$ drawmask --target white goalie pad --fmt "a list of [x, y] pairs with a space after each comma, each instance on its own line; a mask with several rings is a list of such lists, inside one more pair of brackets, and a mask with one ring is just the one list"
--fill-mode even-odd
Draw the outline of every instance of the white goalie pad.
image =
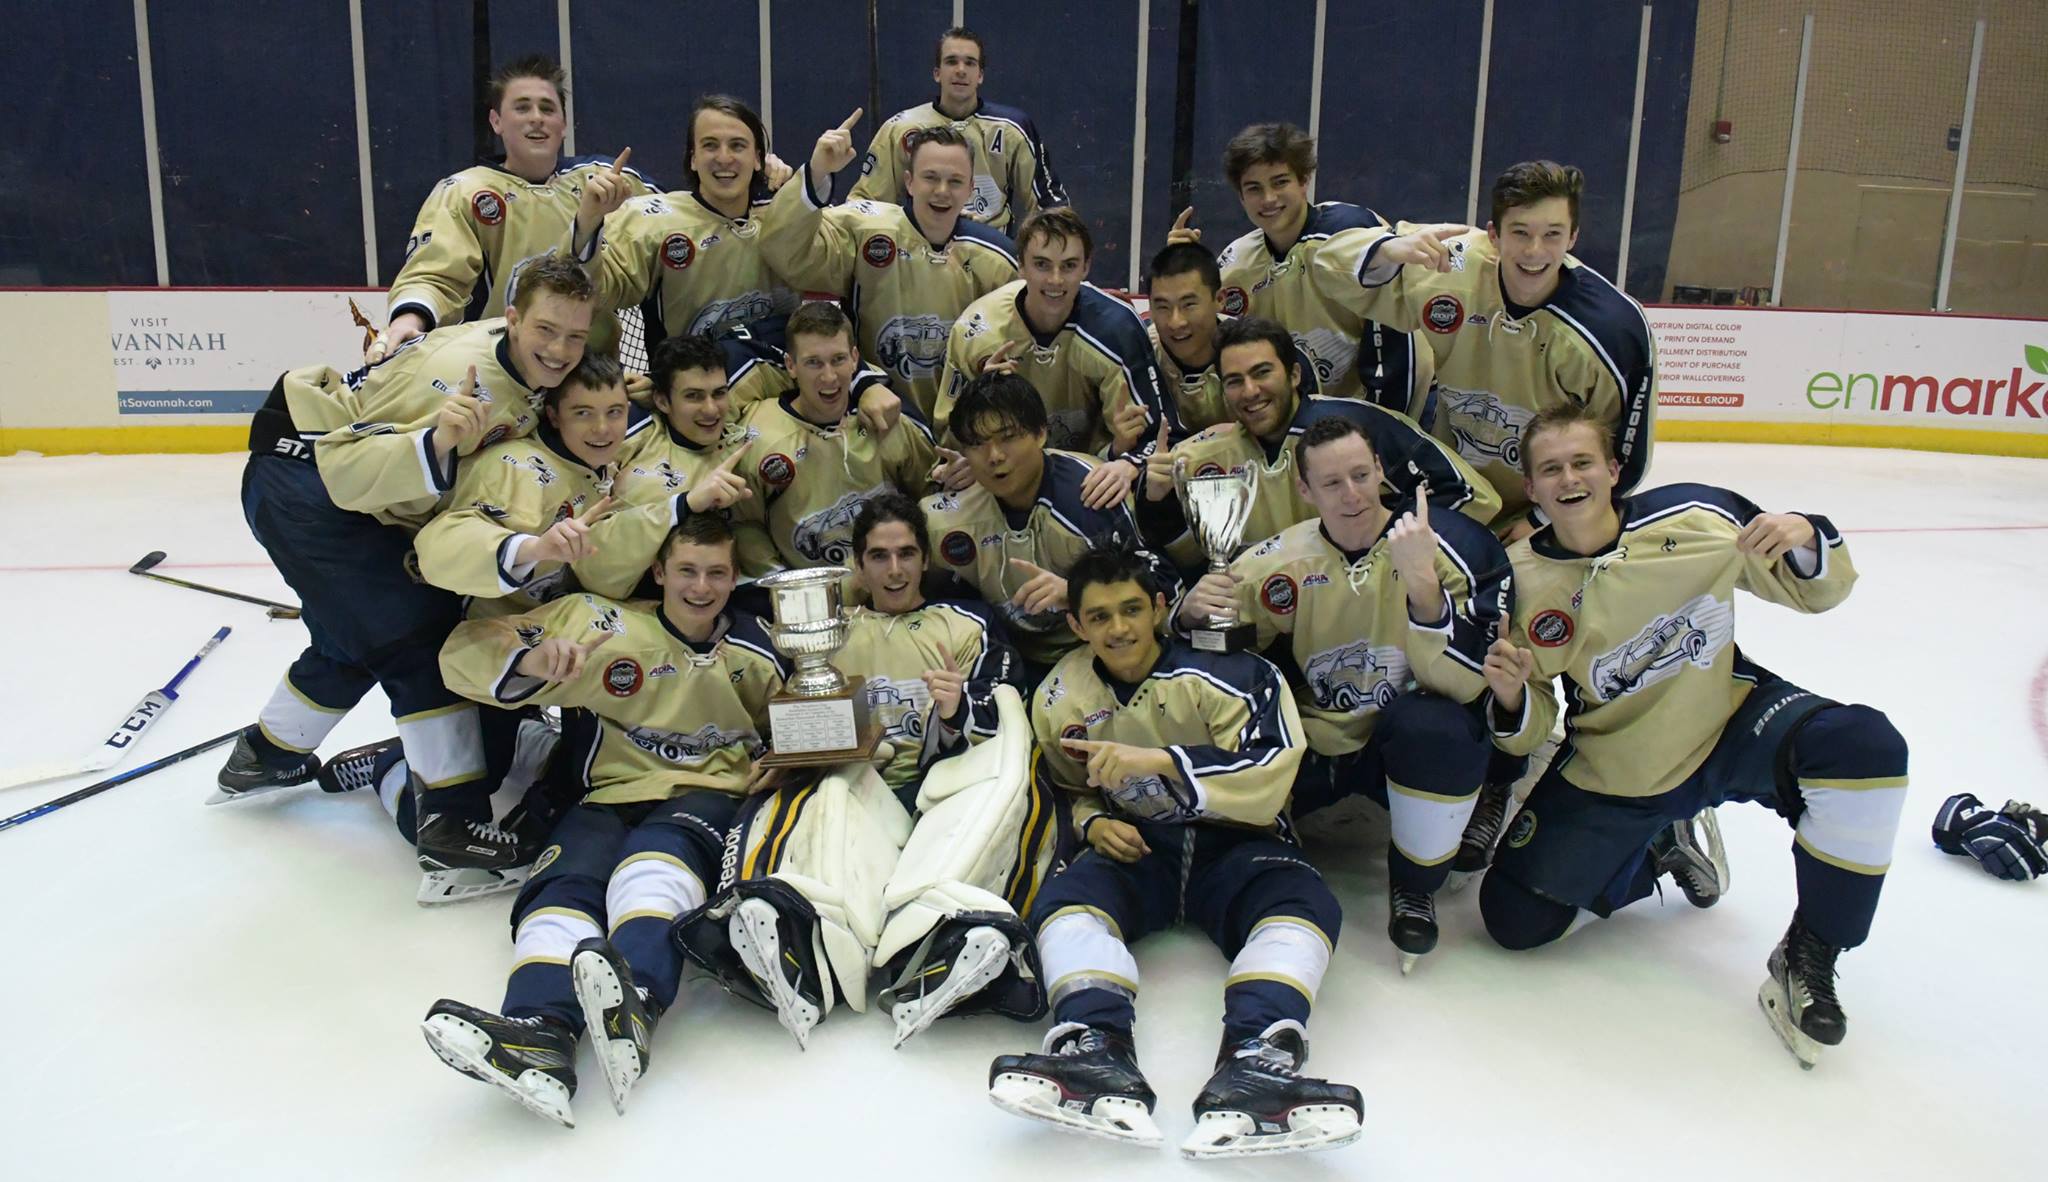
[[881, 900], [889, 919], [874, 950], [874, 964], [883, 964], [920, 941], [942, 921], [964, 911], [1012, 912], [1002, 893], [1017, 864], [1023, 832], [1031, 818], [1030, 758], [1033, 736], [1023, 701], [1014, 689], [1004, 685], [996, 690], [998, 733], [968, 751], [932, 765], [922, 783], [917, 801], [921, 814], [904, 847]]

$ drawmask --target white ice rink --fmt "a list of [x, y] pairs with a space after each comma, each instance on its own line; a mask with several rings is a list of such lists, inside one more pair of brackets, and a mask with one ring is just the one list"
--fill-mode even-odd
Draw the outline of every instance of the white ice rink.
[[[2047, 804], [2048, 461], [1766, 446], [1664, 445], [1651, 479], [1724, 483], [1768, 507], [1825, 511], [1845, 531], [1863, 579], [1845, 607], [1814, 618], [1744, 600], [1737, 637], [1750, 656], [1811, 689], [1883, 708], [1911, 742], [1913, 787], [1872, 942], [1840, 961], [1849, 1040], [1803, 1073], [1758, 1014], [1754, 993], [1793, 904], [1788, 828], [1761, 807], [1723, 809], [1735, 890], [1717, 909], [1697, 913], [1672, 891], [1538, 953], [1506, 954], [1485, 940], [1472, 890], [1443, 900], [1443, 944], [1405, 980], [1384, 937], [1386, 881], [1378, 848], [1345, 844], [1316, 851], [1350, 914], [1312, 1025], [1314, 1072], [1357, 1084], [1367, 1099], [1363, 1140], [1333, 1153], [1215, 1166], [1068, 1136], [998, 1113], [983, 1096], [991, 1056], [1036, 1047], [1043, 1027], [993, 1019], [945, 1022], [896, 1053], [883, 1015], [835, 1011], [801, 1053], [770, 1016], [696, 979], [661, 1026], [651, 1069], [623, 1120], [611, 1112], [597, 1065], [585, 1054], [575, 1131], [558, 1129], [442, 1065], [421, 1040], [419, 1018], [442, 995], [496, 1008], [510, 956], [506, 898], [429, 911], [415, 907], [413, 856], [370, 797], [302, 793], [240, 808], [202, 808], [224, 748], [0, 835], [0, 1179], [716, 1179], [1070, 1179], [1108, 1175], [1380, 1179], [1996, 1179], [2038, 1176], [2048, 1082], [2048, 883], [2008, 884], [1933, 849], [1927, 827], [1951, 792]], [[150, 549], [169, 552], [162, 572], [289, 600], [242, 521], [237, 492], [243, 456], [0, 458], [0, 605], [13, 632], [0, 663], [0, 766], [82, 755], [223, 623], [235, 627], [130, 763], [151, 759], [249, 721], [305, 638], [298, 624], [265, 621], [263, 610], [135, 578], [125, 568]], [[1186, 931], [1141, 943], [1140, 1051], [1169, 1141], [1178, 1142], [1216, 1048], [1224, 958]], [[392, 732], [376, 693], [331, 737], [329, 752]], [[76, 781], [0, 793], [0, 815], [63, 793]]]

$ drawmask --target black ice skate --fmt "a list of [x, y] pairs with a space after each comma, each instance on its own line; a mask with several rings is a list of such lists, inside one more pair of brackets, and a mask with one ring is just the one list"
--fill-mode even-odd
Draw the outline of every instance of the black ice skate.
[[1396, 888], [1391, 891], [1388, 936], [1401, 954], [1401, 971], [1404, 976], [1410, 973], [1420, 957], [1432, 951], [1438, 943], [1439, 931], [1433, 895], [1424, 891]]
[[786, 923], [775, 907], [764, 898], [741, 899], [728, 922], [728, 939], [767, 1000], [775, 1007], [780, 1023], [797, 1039], [800, 1049], [807, 1049], [808, 1034], [824, 1014], [819, 971], [810, 939], [798, 938], [794, 926]]
[[441, 1059], [456, 1070], [505, 1091], [531, 1111], [571, 1128], [574, 1124], [570, 1103], [576, 1088], [574, 1066], [577, 1035], [564, 1021], [544, 1017], [513, 1019], [444, 998], [434, 1004], [422, 1024], [427, 1043]]
[[387, 739], [347, 750], [328, 760], [319, 772], [318, 779], [322, 791], [335, 794], [367, 789], [374, 793], [378, 790], [383, 777], [403, 756], [401, 740], [395, 736]]
[[462, 901], [515, 889], [528, 877], [532, 855], [514, 835], [493, 824], [444, 813], [425, 813], [423, 806], [425, 796], [414, 779], [417, 859], [423, 875], [416, 902], [423, 906]]
[[1841, 950], [1820, 940], [1795, 912], [1792, 924], [1770, 956], [1768, 964], [1769, 975], [1758, 991], [1758, 1001], [1769, 1023], [1803, 1068], [1809, 1070], [1818, 1062], [1822, 1046], [1840, 1045], [1846, 1034], [1846, 1016], [1834, 992], [1835, 962]]
[[1071, 1131], [1155, 1148], [1164, 1141], [1151, 1115], [1157, 1097], [1139, 1070], [1131, 1037], [1127, 1032], [1069, 1022], [1057, 1025], [1047, 1034], [1042, 1053], [998, 1056], [990, 1066], [990, 1101], [1003, 1110]]
[[900, 999], [890, 1008], [896, 1027], [894, 1046], [898, 1047], [1003, 974], [1012, 954], [1010, 939], [991, 926], [949, 924], [933, 942], [926, 967], [916, 980], [895, 990]]
[[204, 803], [212, 805], [249, 800], [285, 788], [312, 783], [321, 770], [321, 761], [310, 753], [299, 758], [298, 762], [285, 766], [266, 764], [259, 757], [250, 739], [253, 728], [247, 728], [237, 739], [235, 746], [217, 778], [217, 790]]
[[1651, 854], [1658, 872], [1670, 875], [1692, 906], [1703, 909], [1713, 906], [1729, 889], [1731, 878], [1716, 815], [1711, 807], [1690, 818], [1676, 822], [1652, 839]]
[[1511, 784], [1486, 784], [1481, 789], [1452, 864], [1452, 884], [1460, 886], [1472, 875], [1484, 870], [1490, 865], [1495, 846], [1503, 829], [1512, 799]]
[[651, 1057], [650, 1044], [661, 1010], [633, 980], [631, 970], [606, 938], [592, 937], [578, 943], [570, 965], [575, 992], [605, 1076], [615, 1111], [623, 1116], [630, 1091], [642, 1076]]
[[1357, 1088], [1299, 1075], [1308, 1055], [1304, 1029], [1292, 1020], [1273, 1023], [1258, 1037], [1222, 1046], [1217, 1069], [1193, 1104], [1197, 1127], [1181, 1146], [1184, 1156], [1200, 1159], [1311, 1151], [1336, 1147], [1355, 1141], [1361, 1133], [1362, 1097]]

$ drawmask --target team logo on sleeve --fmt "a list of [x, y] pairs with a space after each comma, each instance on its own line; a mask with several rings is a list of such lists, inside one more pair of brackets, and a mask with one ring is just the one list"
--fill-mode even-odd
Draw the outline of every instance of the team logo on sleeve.
[[672, 233], [665, 238], [661, 247], [661, 257], [663, 264], [671, 269], [680, 270], [685, 269], [691, 265], [696, 255], [696, 246], [686, 234]]
[[478, 450], [490, 447], [503, 441], [509, 434], [509, 428], [501, 424], [491, 428], [485, 435], [478, 446]]
[[642, 687], [643, 673], [641, 666], [631, 658], [619, 658], [606, 667], [604, 675], [604, 685], [607, 692], [616, 697], [630, 697]]
[[893, 264], [897, 256], [897, 248], [893, 240], [883, 234], [875, 234], [868, 238], [862, 246], [862, 256], [867, 263], [876, 268], [885, 268]]
[[1275, 573], [1262, 584], [1260, 594], [1261, 602], [1267, 610], [1277, 615], [1291, 614], [1295, 609], [1297, 602], [1297, 586], [1290, 576]]
[[1537, 817], [1534, 811], [1525, 807], [1517, 816], [1510, 828], [1506, 843], [1511, 848], [1524, 848], [1533, 837], [1537, 827]]
[[1448, 334], [1456, 332], [1464, 320], [1464, 312], [1461, 302], [1450, 294], [1440, 294], [1425, 303], [1422, 318], [1424, 327], [1437, 334]]
[[950, 565], [964, 567], [974, 563], [977, 553], [977, 547], [972, 537], [964, 530], [954, 530], [947, 533], [940, 543], [939, 551], [942, 559]]
[[779, 453], [772, 453], [762, 459], [758, 468], [759, 475], [763, 482], [771, 488], [778, 491], [786, 488], [793, 482], [795, 471], [794, 462], [786, 455]]
[[1248, 297], [1243, 287], [1233, 285], [1224, 287], [1219, 293], [1219, 301], [1221, 309], [1226, 315], [1241, 316], [1245, 314], [1248, 307]]
[[1571, 617], [1563, 611], [1552, 609], [1539, 613], [1530, 623], [1528, 633], [1533, 644], [1544, 647], [1560, 647], [1570, 640], [1574, 632], [1574, 626]]
[[505, 208], [504, 199], [494, 191], [484, 188], [474, 195], [471, 203], [474, 216], [482, 225], [497, 226], [505, 220]]

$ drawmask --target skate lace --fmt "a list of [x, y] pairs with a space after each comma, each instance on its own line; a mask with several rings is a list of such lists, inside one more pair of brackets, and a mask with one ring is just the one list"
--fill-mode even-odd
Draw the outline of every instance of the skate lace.
[[377, 757], [370, 755], [357, 760], [350, 760], [339, 765], [336, 770], [336, 776], [345, 790], [352, 791], [360, 790], [372, 786], [374, 781], [373, 773]]
[[1300, 1077], [1294, 1054], [1273, 1042], [1260, 1038], [1251, 1040], [1236, 1050], [1233, 1057], [1241, 1061], [1249, 1061], [1250, 1065], [1260, 1070], [1290, 1077]]
[[513, 835], [490, 822], [467, 820], [464, 825], [469, 834], [479, 839], [496, 844], [512, 845], [514, 841]]
[[1836, 961], [1840, 949], [1826, 943], [1802, 926], [1789, 942], [1788, 955], [1790, 974], [1807, 994], [1813, 1003], [1839, 1007], [1834, 985], [1837, 974]]
[[1391, 895], [1391, 913], [1396, 918], [1418, 918], [1435, 921], [1434, 899], [1430, 893], [1418, 890], [1396, 888]]
[[1490, 843], [1498, 834], [1505, 817], [1507, 792], [1496, 793], [1488, 791], [1482, 792], [1468, 827], [1468, 832], [1475, 838]]
[[1078, 1033], [1057, 1048], [1055, 1054], [1060, 1057], [1076, 1057], [1101, 1051], [1107, 1049], [1107, 1041], [1101, 1033], [1091, 1029]]

